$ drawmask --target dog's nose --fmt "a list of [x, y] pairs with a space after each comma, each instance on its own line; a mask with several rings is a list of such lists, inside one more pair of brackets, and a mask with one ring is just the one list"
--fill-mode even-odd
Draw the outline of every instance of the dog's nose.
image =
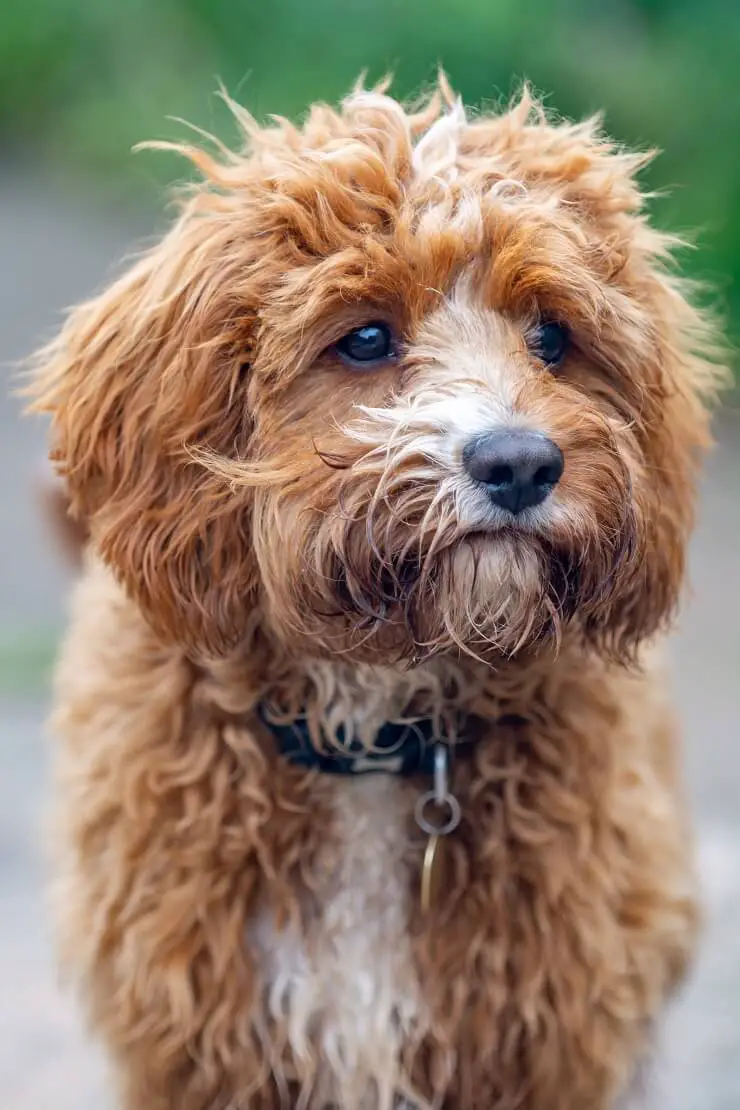
[[516, 514], [526, 508], [538, 505], [544, 501], [561, 478], [564, 467], [564, 457], [559, 447], [543, 434], [522, 429], [510, 429], [485, 434], [470, 441], [463, 450], [463, 462], [469, 477], [485, 486], [492, 501], [498, 506]]

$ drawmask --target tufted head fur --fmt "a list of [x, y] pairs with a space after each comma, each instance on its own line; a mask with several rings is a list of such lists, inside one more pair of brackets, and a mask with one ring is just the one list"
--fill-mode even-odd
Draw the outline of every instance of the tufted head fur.
[[[674, 241], [649, 226], [635, 175], [647, 159], [619, 151], [594, 124], [551, 123], [527, 92], [505, 113], [469, 119], [444, 80], [419, 111], [408, 111], [381, 89], [354, 92], [337, 111], [317, 105], [300, 128], [280, 119], [262, 128], [240, 106], [227, 101], [244, 135], [243, 149], [177, 147], [201, 172], [170, 232], [105, 293], [74, 311], [60, 337], [41, 354], [34, 386], [36, 409], [52, 413], [57, 463], [68, 483], [75, 513], [89, 523], [94, 543], [160, 633], [200, 655], [223, 655], [243, 639], [251, 613], [281, 649], [378, 661], [410, 660], [450, 648], [483, 656], [514, 651], [569, 629], [624, 657], [672, 612], [682, 577], [696, 453], [708, 442], [703, 402], [715, 382], [709, 330], [668, 265]], [[495, 506], [464, 470], [463, 453], [471, 438], [503, 426], [542, 431], [563, 450], [565, 473], [547, 501], [514, 517]], [[351, 368], [336, 352], [341, 336], [370, 321], [382, 321], [396, 337], [395, 355], [371, 369]], [[546, 319], [566, 324], [572, 341], [563, 363], [552, 371], [543, 364], [532, 336]]]

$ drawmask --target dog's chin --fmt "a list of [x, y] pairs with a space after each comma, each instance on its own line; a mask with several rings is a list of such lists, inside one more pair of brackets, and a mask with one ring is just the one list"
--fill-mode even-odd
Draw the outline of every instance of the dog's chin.
[[542, 553], [541, 544], [532, 537], [511, 530], [476, 531], [465, 534], [449, 552], [451, 584], [478, 606], [497, 606], [500, 601], [513, 593], [531, 595], [541, 589]]
[[[472, 655], [486, 661], [511, 654], [557, 636], [559, 603], [552, 582], [558, 578], [557, 564], [544, 541], [536, 535], [513, 530], [469, 531], [432, 555], [395, 562], [396, 571], [386, 577], [363, 558], [343, 559], [315, 580], [303, 578], [289, 608], [273, 610], [274, 629], [289, 651], [386, 664], [411, 664], [439, 654]], [[330, 593], [322, 592], [329, 582], [333, 587]], [[288, 621], [279, 620], [285, 612]]]
[[477, 532], [464, 535], [420, 568], [418, 564], [405, 570], [398, 600], [389, 604], [379, 620], [373, 612], [363, 614], [347, 606], [341, 624], [352, 629], [349, 645], [342, 637], [342, 652], [353, 657], [383, 662], [419, 662], [431, 656], [448, 653], [470, 655], [485, 660], [510, 655], [541, 640], [552, 638], [554, 627], [550, 582], [551, 568], [543, 546], [535, 537], [518, 534]]
[[447, 552], [438, 573], [438, 635], [466, 651], [483, 656], [493, 653], [512, 654], [546, 634], [552, 623], [552, 607], [549, 603], [549, 568], [542, 544], [533, 536], [512, 531], [478, 532], [467, 534]]

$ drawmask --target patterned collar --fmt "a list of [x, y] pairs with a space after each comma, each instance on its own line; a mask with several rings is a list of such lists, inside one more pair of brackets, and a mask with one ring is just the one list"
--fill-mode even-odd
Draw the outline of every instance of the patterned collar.
[[[320, 751], [313, 743], [305, 716], [286, 723], [276, 722], [264, 705], [259, 705], [259, 718], [275, 739], [278, 752], [292, 764], [330, 774], [355, 775], [366, 773], [384, 773], [405, 776], [417, 774], [433, 775], [435, 747], [446, 743], [430, 717], [403, 723], [389, 722], [383, 725], [377, 734], [374, 746], [369, 750], [358, 740], [346, 742], [343, 728], [339, 728], [336, 738]], [[464, 741], [455, 742], [455, 747]]]

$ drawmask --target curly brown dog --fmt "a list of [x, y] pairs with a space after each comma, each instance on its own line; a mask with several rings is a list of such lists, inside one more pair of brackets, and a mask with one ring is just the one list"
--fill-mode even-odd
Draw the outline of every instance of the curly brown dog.
[[74, 311], [59, 338], [39, 357], [34, 408], [53, 414], [53, 456], [92, 538], [58, 674], [54, 728], [58, 741], [58, 896], [64, 959], [80, 986], [94, 1028], [107, 1044], [126, 1110], [239, 1110], [280, 1106], [364, 1110], [433, 1106], [462, 1110], [606, 1110], [631, 1092], [662, 1010], [689, 965], [698, 925], [690, 842], [677, 765], [677, 738], [656, 652], [681, 590], [697, 460], [708, 441], [705, 407], [717, 381], [711, 329], [669, 267], [673, 240], [649, 226], [634, 175], [647, 159], [619, 151], [594, 125], [550, 122], [527, 94], [506, 113], [469, 119], [445, 82], [419, 111], [407, 111], [383, 89], [355, 92], [338, 111], [318, 105], [300, 128], [279, 119], [264, 129], [232, 102], [244, 149], [180, 147], [201, 173], [170, 232], [105, 293]]

